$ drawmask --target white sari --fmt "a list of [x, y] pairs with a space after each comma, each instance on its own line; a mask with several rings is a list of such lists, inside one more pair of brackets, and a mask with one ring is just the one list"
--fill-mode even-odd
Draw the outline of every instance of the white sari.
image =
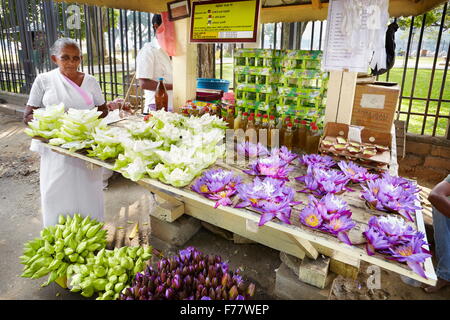
[[[38, 141], [33, 139], [30, 150], [39, 152], [41, 156], [40, 169], [40, 181], [41, 201], [44, 227], [57, 224], [59, 214], [69, 214], [80, 213], [83, 217], [88, 215], [102, 222], [104, 215], [102, 168], [97, 167], [93, 169], [87, 167], [87, 163], [80, 159], [62, 155], [51, 150]], [[85, 74], [82, 85], [78, 88], [59, 72], [59, 68], [39, 75], [30, 93], [29, 106], [39, 106], [36, 102], [40, 100], [43, 107], [63, 102], [66, 108], [85, 109], [90, 109], [98, 105], [102, 105], [104, 101], [99, 85], [92, 76]]]

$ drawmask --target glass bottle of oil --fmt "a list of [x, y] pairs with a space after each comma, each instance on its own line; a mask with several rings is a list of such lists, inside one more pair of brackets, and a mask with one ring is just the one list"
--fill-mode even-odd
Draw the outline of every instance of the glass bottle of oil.
[[268, 115], [266, 114], [265, 113], [262, 117], [262, 121], [258, 131], [258, 139], [263, 145], [267, 145], [268, 143], [268, 130], [269, 126]]
[[283, 145], [287, 147], [290, 150], [292, 150], [293, 134], [293, 124], [290, 122], [288, 122], [285, 130], [284, 135]]
[[300, 126], [297, 132], [298, 136], [298, 145], [299, 149], [304, 150], [306, 149], [306, 140], [307, 124], [306, 120], [301, 120], [300, 122]]
[[293, 128], [293, 139], [292, 146], [293, 144], [293, 149], [298, 149], [299, 147], [299, 136], [298, 132], [300, 128], [300, 120], [296, 118], [294, 121]]
[[255, 130], [258, 132], [261, 126], [262, 122], [262, 117], [261, 113], [259, 113], [256, 115], [255, 122]]
[[271, 147], [275, 144], [275, 141], [272, 141], [272, 139], [276, 139], [277, 138], [272, 136], [274, 136], [274, 130], [278, 129], [277, 128], [274, 115], [271, 115], [270, 118], [268, 128], [268, 146]]
[[234, 116], [232, 108], [228, 108], [227, 111], [226, 119], [225, 119], [228, 125], [229, 130], [234, 128]]
[[255, 128], [255, 122], [253, 114], [248, 117], [248, 119], [246, 131], [246, 141], [251, 141], [249, 142], [257, 144], [257, 134]]
[[238, 110], [238, 114], [237, 116], [234, 120], [234, 130], [236, 130], [240, 128], [240, 123], [242, 119], [242, 111], [240, 110]]
[[239, 128], [244, 130], [244, 132], [246, 131], [247, 127], [248, 118], [248, 114], [249, 113], [245, 112], [244, 111], [243, 116], [240, 122], [240, 126]]
[[320, 132], [318, 127], [315, 122], [311, 122], [306, 135], [306, 152], [311, 154], [313, 153], [317, 153], [318, 151], [319, 142], [320, 138]]

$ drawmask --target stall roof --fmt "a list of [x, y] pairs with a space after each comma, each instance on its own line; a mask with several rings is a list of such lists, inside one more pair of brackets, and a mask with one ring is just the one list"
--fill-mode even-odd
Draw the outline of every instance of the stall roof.
[[[314, 0], [309, 1], [301, 0], [261, 0], [263, 5], [261, 13], [261, 23], [280, 22], [291, 22], [308, 21], [325, 20], [327, 17], [328, 1]], [[103, 6], [111, 8], [136, 10], [147, 12], [158, 13], [167, 10], [167, 3], [174, 0], [78, 0], [74, 1], [70, 0], [56, 0], [54, 1], [61, 2]], [[445, 0], [390, 0], [389, 11], [391, 17], [410, 16], [420, 15], [447, 1]]]

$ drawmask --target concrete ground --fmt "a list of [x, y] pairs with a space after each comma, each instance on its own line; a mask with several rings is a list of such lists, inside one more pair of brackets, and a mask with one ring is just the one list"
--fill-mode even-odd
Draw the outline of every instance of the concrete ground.
[[[33, 280], [20, 277], [22, 269], [18, 258], [22, 253], [24, 243], [38, 236], [42, 227], [42, 221], [40, 209], [39, 178], [39, 158], [29, 150], [30, 138], [23, 133], [24, 126], [17, 114], [5, 114], [0, 111], [0, 267], [0, 299], [5, 300], [18, 299], [46, 300], [53, 299], [66, 300], [77, 299], [86, 299], [77, 293], [73, 293], [54, 284], [41, 288], [40, 284], [44, 282], [45, 278]], [[218, 254], [230, 262], [231, 269], [242, 267], [244, 277], [257, 285], [256, 299], [277, 299], [274, 292], [276, 273], [281, 264], [280, 252], [258, 244], [236, 244], [232, 241], [225, 239], [228, 235], [223, 231], [221, 236], [202, 227], [183, 247], [191, 245], [208, 254]], [[106, 226], [109, 231], [110, 246], [127, 244], [126, 234], [136, 221], [142, 220], [142, 216], [147, 216], [154, 203], [153, 197], [142, 187], [115, 174], [110, 180], [108, 188], [105, 192], [105, 214]], [[361, 284], [355, 287], [355, 281], [343, 279], [339, 283], [340, 297], [348, 299], [400, 299], [450, 299], [450, 287], [437, 294], [428, 295], [419, 288], [412, 287], [404, 284], [397, 275], [382, 271], [383, 294], [375, 295], [361, 294]], [[182, 247], [171, 247], [150, 237], [150, 241], [168, 256]], [[300, 285], [298, 290], [303, 290]], [[311, 286], [308, 290], [315, 289]], [[360, 272], [365, 272], [366, 268]]]

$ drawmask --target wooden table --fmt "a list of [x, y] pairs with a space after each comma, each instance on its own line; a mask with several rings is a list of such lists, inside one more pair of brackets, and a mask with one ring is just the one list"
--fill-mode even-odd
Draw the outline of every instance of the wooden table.
[[[389, 260], [380, 255], [369, 256], [363, 245], [350, 246], [341, 242], [334, 236], [310, 229], [300, 224], [298, 217], [300, 211], [307, 202], [307, 195], [302, 193], [296, 193], [295, 200], [305, 203], [293, 208], [290, 220], [291, 226], [276, 219], [268, 222], [262, 227], [257, 226], [260, 219], [260, 214], [253, 210], [219, 206], [216, 210], [214, 207], [216, 203], [192, 191], [189, 185], [182, 188], [173, 187], [151, 178], [144, 178], [137, 183], [164, 199], [178, 210], [165, 210], [166, 215], [158, 217], [173, 223], [181, 214], [186, 214], [237, 234], [277, 250], [282, 251], [302, 259], [306, 256], [314, 260], [321, 254], [330, 257], [349, 267], [358, 267], [361, 260], [380, 267], [430, 285], [435, 285], [437, 280], [431, 257], [424, 262], [424, 268], [428, 279], [423, 278], [411, 270], [407, 265]], [[340, 196], [349, 204], [352, 212], [352, 219], [358, 224], [350, 231], [349, 236], [353, 243], [360, 243], [364, 242], [361, 232], [366, 229], [368, 221], [372, 215], [379, 215], [384, 213], [368, 209], [364, 201], [359, 198], [361, 187], [352, 187], [356, 192], [346, 192]], [[92, 164], [104, 167], [112, 170], [114, 161], [102, 161], [98, 159], [89, 157], [79, 152], [71, 152], [60, 147], [44, 144], [49, 148], [57, 152], [84, 160]], [[254, 178], [241, 171], [245, 166], [225, 163], [220, 159], [211, 168], [220, 168], [237, 172], [243, 177], [244, 182], [249, 182]], [[292, 180], [286, 184], [297, 190], [302, 189], [302, 185], [292, 178], [305, 174], [305, 169], [295, 165], [295, 169], [291, 174]], [[413, 226], [418, 230], [425, 233], [425, 229], [422, 211], [418, 210], [415, 215], [415, 222]]]

